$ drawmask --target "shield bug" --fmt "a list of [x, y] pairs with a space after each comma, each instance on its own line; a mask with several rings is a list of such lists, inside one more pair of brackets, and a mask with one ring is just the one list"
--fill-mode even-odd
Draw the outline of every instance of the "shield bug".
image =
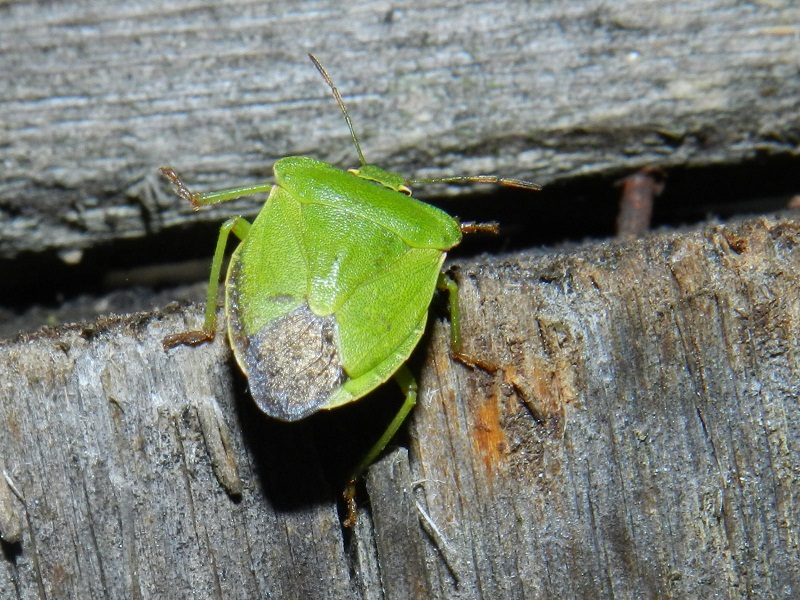
[[352, 508], [353, 481], [379, 455], [415, 404], [417, 384], [405, 363], [424, 332], [431, 299], [437, 287], [447, 289], [450, 295], [452, 348], [455, 356], [460, 346], [456, 282], [440, 274], [446, 252], [461, 242], [463, 232], [496, 231], [496, 224], [461, 223], [441, 210], [411, 197], [410, 183], [494, 183], [536, 190], [540, 187], [532, 182], [489, 176], [410, 180], [366, 162], [340, 93], [316, 57], [309, 55], [333, 94], [346, 120], [361, 166], [348, 172], [306, 156], [283, 157], [273, 165], [275, 182], [202, 194], [192, 193], [171, 167], [163, 167], [160, 172], [176, 186], [179, 195], [197, 208], [265, 192], [270, 196], [252, 224], [236, 215], [222, 225], [212, 263], [203, 329], [169, 336], [163, 340], [165, 351], [180, 344], [195, 345], [214, 339], [216, 329], [217, 292], [226, 244], [231, 232], [241, 241], [230, 258], [225, 285], [225, 311], [229, 341], [237, 362], [248, 380], [251, 395], [264, 413], [289, 422], [357, 400], [393, 376], [404, 390], [405, 402], [388, 427], [354, 471], [346, 495]]

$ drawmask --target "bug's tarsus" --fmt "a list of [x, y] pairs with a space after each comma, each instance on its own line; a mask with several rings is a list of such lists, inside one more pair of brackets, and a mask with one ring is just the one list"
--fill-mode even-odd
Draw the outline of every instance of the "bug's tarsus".
[[347, 528], [352, 528], [356, 525], [357, 517], [357, 507], [355, 498], [356, 494], [356, 478], [351, 478], [344, 489], [343, 496], [347, 513], [347, 517], [343, 520], [342, 525]]
[[367, 164], [364, 157], [351, 120], [339, 91], [322, 65], [314, 55], [309, 53], [309, 57], [328, 85], [331, 89], [334, 96], [343, 114], [351, 135], [352, 139], [357, 151], [361, 166]]
[[200, 194], [192, 193], [172, 167], [161, 167], [159, 170], [160, 174], [168, 180], [174, 185], [179, 196], [191, 203], [191, 204], [196, 211], [201, 207], [198, 201]]
[[502, 370], [502, 367], [492, 362], [472, 356], [458, 350], [451, 350], [451, 355], [453, 359], [473, 370], [480, 369], [493, 376], [497, 372]]
[[194, 330], [166, 336], [162, 341], [163, 351], [167, 351], [179, 345], [196, 346], [213, 340], [215, 336], [213, 332], [202, 330]]
[[537, 423], [542, 424], [548, 420], [536, 403], [535, 399], [529, 391], [528, 386], [524, 385], [516, 369], [513, 365], [501, 365], [469, 355], [460, 351], [451, 349], [451, 357], [473, 371], [481, 370], [491, 376], [495, 376], [499, 371], [502, 375], [504, 382], [511, 387], [526, 408]]
[[499, 223], [495, 222], [489, 222], [481, 223], [468, 221], [460, 223], [460, 229], [463, 234], [486, 233], [494, 235], [499, 235]]

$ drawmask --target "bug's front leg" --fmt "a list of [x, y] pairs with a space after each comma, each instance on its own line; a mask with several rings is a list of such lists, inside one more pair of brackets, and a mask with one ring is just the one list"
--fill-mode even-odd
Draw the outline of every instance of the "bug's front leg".
[[161, 167], [159, 170], [160, 174], [174, 185], [179, 196], [189, 202], [195, 210], [199, 210], [202, 206], [222, 203], [253, 195], [265, 193], [269, 193], [273, 184], [269, 183], [262, 183], [254, 185], [227, 189], [202, 194], [192, 192], [172, 167]]
[[242, 241], [247, 235], [250, 228], [250, 223], [241, 217], [237, 216], [226, 220], [221, 227], [212, 263], [206, 300], [204, 324], [202, 329], [184, 332], [167, 336], [161, 341], [165, 351], [179, 345], [186, 345], [195, 346], [213, 340], [216, 332], [216, 313], [219, 282], [224, 255], [228, 239], [231, 232]]

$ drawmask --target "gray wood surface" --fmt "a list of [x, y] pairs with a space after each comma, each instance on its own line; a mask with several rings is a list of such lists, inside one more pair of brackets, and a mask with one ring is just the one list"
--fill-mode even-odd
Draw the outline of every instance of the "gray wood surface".
[[712, 226], [688, 235], [673, 234], [631, 244], [610, 244], [547, 257], [518, 256], [497, 264], [468, 265], [460, 274], [470, 353], [515, 368], [501, 376], [463, 370], [444, 360], [444, 336], [436, 336], [434, 353], [421, 378], [424, 390], [411, 434], [412, 478], [423, 482], [428, 513], [466, 565], [455, 587], [448, 569], [439, 561], [440, 597], [620, 597], [629, 598], [794, 597], [800, 588], [800, 562], [796, 551], [800, 504], [798, 421], [800, 414], [800, 318], [798, 222], [758, 220], [731, 227]]
[[258, 598], [344, 598], [353, 596], [335, 503], [314, 462], [312, 444], [301, 428], [273, 432], [251, 405], [240, 406], [224, 340], [194, 352], [163, 353], [158, 337], [183, 326], [179, 314], [162, 316], [144, 315], [52, 332], [46, 330], [31, 339], [4, 345], [3, 393], [0, 397], [0, 445], [7, 472], [20, 496], [9, 505], [25, 526], [19, 544], [5, 545], [0, 578], [0, 598], [44, 597], [55, 598]]
[[585, 0], [580, 2], [397, 2], [353, 1], [259, 2], [194, 0], [189, 2], [91, 0], [87, 2], [0, 2], [0, 259], [28, 250], [73, 250], [120, 239], [141, 237], [194, 219], [215, 222], [234, 211], [253, 212], [252, 202], [193, 214], [154, 176], [158, 166], [171, 163], [201, 190], [247, 184], [270, 178], [273, 161], [289, 154], [309, 154], [347, 168], [356, 162], [344, 124], [326, 87], [305, 56], [312, 51], [323, 61], [346, 98], [369, 160], [413, 177], [497, 172], [552, 183], [587, 174], [618, 173], [652, 163], [667, 167], [729, 163], [774, 153], [797, 153], [799, 79], [797, 75], [799, 7], [791, 1], [733, 3], [714, 0], [671, 2]]
[[[409, 452], [391, 453], [370, 469], [354, 533], [343, 535], [335, 502], [340, 488], [320, 461], [380, 432], [380, 416], [370, 426], [348, 430], [347, 408], [291, 426], [263, 418], [252, 405], [222, 337], [208, 346], [161, 351], [160, 337], [200, 322], [201, 311], [154, 313], [109, 320], [90, 326], [48, 330], [0, 344], [5, 367], [0, 373], [0, 462], [14, 486], [0, 496], [0, 523], [20, 541], [2, 544], [0, 598], [56, 597], [507, 598], [657, 597], [678, 598], [788, 598], [800, 593], [797, 534], [800, 523], [800, 378], [800, 290], [800, 222], [767, 218], [625, 243], [589, 244], [573, 250], [457, 263], [467, 351], [504, 368], [494, 374], [470, 370], [448, 358], [446, 323], [434, 317], [431, 337], [421, 349], [420, 400], [411, 420]], [[346, 433], [325, 444], [312, 423], [334, 423]], [[377, 410], [381, 395], [360, 402]]]
[[[266, 419], [254, 407], [222, 337], [203, 347], [162, 352], [161, 337], [201, 323], [200, 306], [116, 317], [0, 340], [0, 598], [642, 598], [784, 598], [800, 596], [800, 467], [798, 358], [800, 223], [790, 215], [660, 234], [644, 239], [457, 262], [467, 352], [504, 367], [493, 374], [450, 361], [442, 312], [434, 311], [429, 336], [415, 357], [421, 393], [402, 449], [389, 452], [366, 474], [355, 530], [343, 532], [337, 504], [342, 478], [329, 457], [347, 457], [380, 433], [389, 388], [351, 406], [291, 426]], [[345, 126], [326, 87], [305, 56], [311, 50], [322, 60], [345, 96], [368, 160], [414, 177], [493, 172], [554, 184], [594, 174], [619, 175], [644, 165], [692, 168], [798, 154], [800, 78], [800, 8], [788, 0], [743, 3], [699, 2], [331, 2], [0, 2], [0, 261], [53, 250], [75, 261], [82, 250], [165, 232], [179, 236], [188, 222], [217, 223], [232, 213], [253, 214], [253, 202], [193, 213], [154, 175], [158, 165], [171, 164], [201, 190], [263, 181], [276, 158], [305, 153], [347, 168], [356, 162]]]

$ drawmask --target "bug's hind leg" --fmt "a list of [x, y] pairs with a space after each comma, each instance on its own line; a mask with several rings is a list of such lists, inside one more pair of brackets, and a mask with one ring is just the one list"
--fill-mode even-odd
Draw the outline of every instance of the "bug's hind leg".
[[356, 506], [355, 501], [356, 481], [375, 460], [391, 440], [416, 404], [418, 387], [416, 380], [406, 365], [402, 364], [399, 369], [395, 372], [394, 377], [404, 394], [405, 400], [391, 422], [378, 440], [370, 449], [352, 473], [343, 494], [347, 509], [347, 516], [343, 524], [347, 527], [355, 526], [356, 519]]

